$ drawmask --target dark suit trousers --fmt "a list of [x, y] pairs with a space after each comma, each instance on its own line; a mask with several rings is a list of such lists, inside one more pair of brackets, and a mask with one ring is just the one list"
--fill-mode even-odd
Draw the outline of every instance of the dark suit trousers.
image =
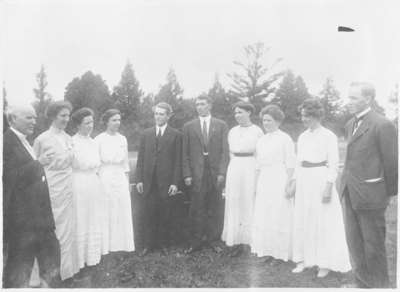
[[386, 232], [385, 221], [385, 212], [386, 208], [378, 209], [354, 210], [350, 202], [348, 190], [346, 188], [343, 195], [342, 202], [347, 242], [350, 254], [352, 268], [356, 278], [357, 283], [363, 287], [370, 288], [383, 288], [388, 287], [388, 272], [385, 243], [385, 236]]
[[39, 271], [41, 278], [45, 280], [51, 287], [57, 287], [61, 284], [60, 271], [60, 250], [59, 243], [54, 231], [25, 231], [10, 235], [8, 246], [8, 255], [3, 277], [3, 284], [4, 288], [12, 288], [28, 287], [35, 256], [38, 259]]
[[193, 237], [192, 238], [192, 246], [198, 246], [202, 244], [202, 241], [206, 241], [211, 242], [219, 239], [222, 231], [220, 222], [223, 221], [223, 214], [221, 219], [221, 214], [222, 196], [215, 186], [214, 179], [212, 178], [211, 169], [208, 160], [208, 156], [205, 157], [204, 170], [200, 190], [199, 192], [192, 191], [191, 196], [191, 204], [189, 214], [191, 221]]
[[166, 247], [169, 245], [169, 241], [171, 216], [171, 201], [169, 197], [165, 194], [161, 195], [157, 183], [153, 183], [150, 190], [145, 199], [144, 226], [144, 246], [151, 249], [157, 247]]

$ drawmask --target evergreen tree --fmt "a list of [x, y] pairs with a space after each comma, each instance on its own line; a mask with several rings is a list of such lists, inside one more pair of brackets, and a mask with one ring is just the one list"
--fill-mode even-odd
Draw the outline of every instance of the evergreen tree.
[[90, 71], [88, 71], [80, 77], [76, 77], [67, 85], [66, 90], [64, 95], [64, 99], [68, 101], [72, 104], [74, 111], [80, 108], [85, 107], [89, 107], [94, 111], [95, 115], [95, 124], [94, 135], [99, 132], [101, 127], [99, 122], [99, 118], [104, 111], [112, 106], [108, 87], [103, 79], [99, 74], [95, 75]]
[[394, 89], [389, 98], [389, 102], [390, 108], [392, 112], [393, 116], [393, 120], [397, 127], [398, 121], [398, 101], [400, 93], [399, 86], [398, 82], [397, 84], [396, 82]]
[[139, 119], [141, 128], [145, 129], [150, 127], [154, 125], [154, 117], [153, 112], [154, 100], [154, 96], [151, 94], [147, 94], [143, 99], [140, 105], [140, 114], [139, 112], [140, 120]]
[[285, 74], [276, 93], [274, 97], [271, 101], [271, 103], [278, 104], [284, 113], [285, 117], [284, 123], [282, 125], [282, 129], [286, 130], [296, 140], [298, 136], [304, 128], [302, 124], [301, 119], [300, 113], [298, 109], [304, 100], [310, 97], [306, 86], [301, 76], [296, 77], [292, 71], [288, 70]]
[[7, 94], [4, 82], [3, 83], [2, 93], [3, 107], [3, 133], [7, 130], [9, 126], [7, 114], [8, 102], [6, 96], [7, 98]]
[[143, 91], [139, 88], [139, 82], [136, 78], [131, 63], [128, 61], [121, 75], [121, 79], [118, 85], [114, 87], [112, 98], [116, 107], [120, 110], [122, 115], [122, 119], [131, 122], [135, 121], [138, 122], [139, 120], [139, 111], [140, 101], [143, 95]]
[[334, 86], [332, 78], [328, 77], [325, 82], [323, 86], [323, 88], [320, 94], [321, 103], [323, 104], [324, 110], [325, 113], [324, 122], [329, 123], [333, 123], [337, 122], [340, 111], [341, 104], [340, 101], [340, 95], [338, 91]]
[[272, 99], [272, 103], [277, 103], [285, 114], [286, 118], [286, 122], [291, 123], [296, 123], [301, 121], [301, 117], [298, 108], [302, 103], [306, 99], [310, 97], [306, 86], [301, 76], [295, 76], [292, 71], [288, 70], [285, 74], [281, 83], [276, 93], [274, 98]]
[[[207, 95], [208, 95], [212, 102], [212, 106], [211, 113], [214, 117], [224, 120], [227, 124], [232, 126], [234, 123], [234, 118], [232, 112], [232, 107], [233, 101], [223, 87], [219, 80], [219, 77], [216, 73], [214, 84], [209, 90]], [[233, 95], [232, 98], [233, 100]]]
[[186, 121], [188, 112], [187, 114], [181, 106], [187, 102], [183, 102], [183, 90], [178, 81], [175, 73], [173, 69], [170, 69], [167, 75], [165, 84], [161, 86], [159, 91], [155, 97], [155, 104], [161, 102], [165, 102], [171, 105], [173, 111], [173, 115], [170, 119], [169, 123], [172, 127], [177, 128], [182, 128], [184, 121]]
[[3, 83], [2, 93], [3, 103], [3, 112], [6, 112], [7, 108], [8, 108], [7, 93], [4, 81]]
[[252, 102], [256, 107], [256, 113], [265, 105], [265, 98], [267, 98], [269, 94], [275, 90], [273, 84], [282, 77], [283, 72], [275, 72], [274, 67], [282, 60], [281, 58], [277, 59], [270, 65], [266, 65], [264, 60], [266, 53], [271, 49], [260, 42], [253, 45], [249, 45], [244, 48], [244, 61], [234, 61], [234, 64], [238, 67], [238, 71], [228, 75], [232, 80], [230, 94], [234, 97]]
[[33, 90], [35, 97], [35, 101], [33, 102], [33, 106], [35, 109], [37, 116], [36, 124], [34, 132], [34, 137], [38, 136], [39, 134], [47, 129], [49, 125], [49, 122], [45, 115], [46, 108], [50, 104], [51, 100], [51, 95], [45, 90], [48, 84], [47, 79], [47, 75], [44, 66], [42, 65], [39, 72], [36, 75], [37, 88], [34, 88]]

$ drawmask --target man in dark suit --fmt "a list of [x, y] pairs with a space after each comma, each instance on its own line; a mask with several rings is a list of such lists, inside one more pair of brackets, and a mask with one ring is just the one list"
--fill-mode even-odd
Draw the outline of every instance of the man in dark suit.
[[185, 252], [190, 253], [200, 249], [206, 243], [211, 244], [220, 238], [222, 232], [223, 222], [223, 213], [221, 212], [222, 198], [221, 192], [224, 182], [229, 158], [227, 138], [228, 128], [224, 121], [211, 117], [210, 113], [211, 105], [209, 98], [206, 96], [199, 96], [195, 102], [199, 118], [193, 120], [185, 124], [183, 130], [183, 156], [182, 160], [184, 181], [186, 186], [190, 187], [191, 199], [190, 214], [193, 234], [190, 247]]
[[3, 287], [28, 287], [35, 256], [38, 260], [40, 276], [43, 282], [43, 286], [57, 287], [60, 283], [59, 269], [60, 265], [60, 256], [59, 243], [55, 234], [55, 227], [45, 174], [42, 164], [48, 164], [51, 158], [47, 154], [37, 158], [32, 148], [25, 137], [33, 133], [36, 117], [34, 109], [30, 107], [15, 107], [10, 114], [10, 128], [4, 133], [3, 142], [3, 241], [7, 248], [7, 257], [3, 277]]
[[397, 195], [398, 173], [398, 149], [397, 132], [393, 123], [373, 111], [370, 107], [370, 103], [375, 97], [375, 89], [370, 83], [352, 83], [349, 92], [349, 110], [356, 116], [346, 124], [346, 134], [348, 143], [344, 169], [341, 182], [340, 192], [343, 209], [347, 241], [351, 259], [352, 266], [356, 281], [349, 286], [364, 288], [382, 288], [388, 286], [388, 272], [385, 245], [385, 211], [391, 196]]
[[169, 238], [172, 199], [169, 196], [173, 196], [177, 193], [179, 183], [182, 179], [181, 172], [181, 150], [182, 140], [181, 133], [167, 124], [173, 110], [169, 104], [163, 102], [158, 104], [154, 108], [154, 114], [156, 126], [146, 129], [143, 134], [140, 143], [140, 147], [138, 155], [136, 175], [137, 187], [138, 192], [144, 196], [145, 203], [144, 220], [144, 248], [141, 254], [144, 255], [154, 248], [157, 241], [163, 255], [167, 254], [167, 249]]

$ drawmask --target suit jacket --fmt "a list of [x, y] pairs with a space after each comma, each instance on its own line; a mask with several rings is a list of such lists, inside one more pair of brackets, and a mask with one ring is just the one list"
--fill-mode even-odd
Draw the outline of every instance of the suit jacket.
[[[182, 136], [180, 132], [169, 126], [167, 126], [163, 135], [160, 140], [158, 151], [156, 145], [156, 127], [149, 128], [144, 131], [141, 138], [137, 162], [136, 175], [136, 183], [143, 182], [144, 194], [146, 194], [150, 191], [152, 184], [157, 184], [159, 189], [160, 194], [163, 198], [168, 196], [168, 190], [170, 185], [174, 185], [178, 186], [182, 178], [181, 173], [181, 160]], [[157, 181], [153, 181], [156, 176]]]
[[4, 133], [3, 140], [3, 228], [5, 237], [19, 231], [48, 230], [54, 230], [55, 226], [54, 221], [47, 182], [44, 170], [41, 164], [31, 156], [15, 133], [10, 128]]
[[[199, 191], [201, 186], [202, 177], [204, 168], [204, 158], [203, 154], [204, 150], [204, 142], [200, 126], [200, 122], [199, 118], [197, 118], [185, 124], [183, 130], [183, 154], [182, 158], [183, 174], [183, 178], [192, 177], [193, 181], [193, 189]], [[219, 174], [225, 176], [229, 160], [229, 154], [227, 138], [228, 132], [228, 127], [224, 121], [212, 117], [210, 121], [208, 139], [208, 155], [213, 181], [216, 185], [216, 179]]]
[[397, 132], [393, 123], [377, 113], [370, 111], [366, 115], [353, 136], [352, 131], [355, 119], [350, 120], [347, 124], [345, 130], [348, 143], [347, 148], [344, 168], [341, 182], [340, 193], [342, 197], [344, 190], [347, 185], [351, 203], [354, 209], [372, 209], [385, 208], [389, 200], [389, 196], [397, 195], [398, 173], [398, 147]]

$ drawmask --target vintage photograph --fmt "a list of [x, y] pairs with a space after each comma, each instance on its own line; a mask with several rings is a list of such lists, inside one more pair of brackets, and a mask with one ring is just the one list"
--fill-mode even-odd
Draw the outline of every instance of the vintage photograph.
[[284, 0], [97, 0], [0, 0], [1, 35], [2, 129], [2, 288], [397, 288], [398, 100], [400, 93], [400, 4], [394, 0]]

